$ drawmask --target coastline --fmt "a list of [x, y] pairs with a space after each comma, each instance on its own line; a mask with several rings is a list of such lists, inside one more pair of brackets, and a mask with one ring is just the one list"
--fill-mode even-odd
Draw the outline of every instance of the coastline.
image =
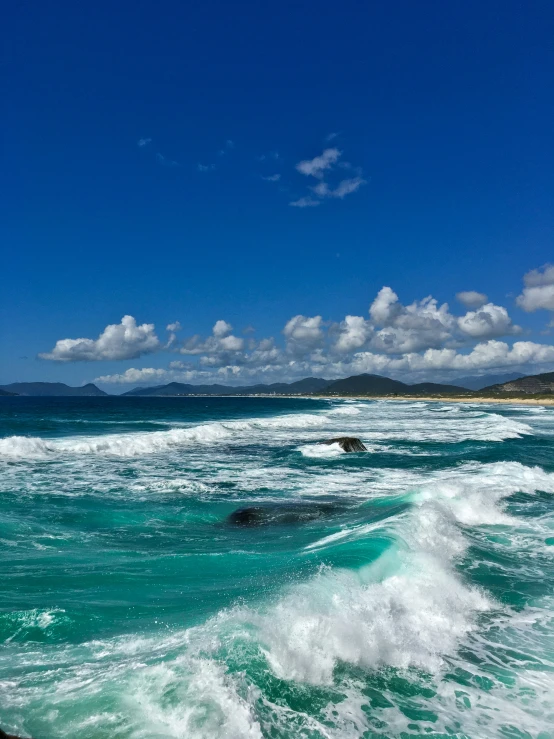
[[334, 395], [332, 396], [304, 396], [307, 397], [319, 397], [325, 399], [379, 400], [392, 401], [400, 402], [407, 401], [411, 402], [418, 401], [424, 401], [454, 403], [472, 403], [520, 405], [537, 405], [554, 406], [554, 398], [539, 399], [537, 398], [512, 398], [490, 397], [481, 396], [471, 397], [429, 396], [418, 396], [420, 395], [394, 397], [390, 396], [353, 396], [355, 395], [341, 396]]
[[155, 398], [159, 399], [178, 398], [184, 399], [189, 398], [222, 398], [301, 399], [312, 400], [316, 399], [335, 400], [371, 400], [405, 402], [414, 402], [419, 401], [453, 403], [472, 403], [495, 404], [541, 406], [554, 406], [554, 396], [541, 398], [533, 397], [442, 396], [404, 395], [399, 396], [369, 395], [319, 395], [287, 394], [260, 394], [213, 394], [159, 395], [127, 396], [123, 395], [89, 396], [37, 396], [12, 394], [0, 397], [10, 398], [53, 399], [59, 398], [80, 400], [93, 398], [98, 399], [114, 398], [118, 399]]

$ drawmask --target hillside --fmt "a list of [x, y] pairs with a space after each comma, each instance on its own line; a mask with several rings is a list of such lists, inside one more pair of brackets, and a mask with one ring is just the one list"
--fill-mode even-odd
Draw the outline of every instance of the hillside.
[[330, 381], [319, 378], [305, 378], [305, 379], [290, 383], [259, 384], [251, 386], [229, 386], [216, 384], [208, 385], [194, 385], [175, 382], [160, 386], [133, 389], [122, 394], [124, 396], [146, 396], [150, 397], [200, 395], [231, 395], [276, 394], [309, 394], [322, 389], [328, 385]]
[[18, 393], [11, 392], [1, 389], [0, 390], [0, 397], [5, 397], [16, 396], [17, 394]]
[[471, 376], [456, 378], [454, 381], [457, 385], [472, 391], [478, 391], [493, 385], [502, 384], [516, 380], [524, 377], [523, 373], [507, 373], [503, 374], [496, 374], [481, 376]]
[[76, 397], [107, 396], [108, 394], [90, 383], [81, 387], [71, 387], [63, 383], [35, 382], [21, 382], [2, 386], [1, 385], [0, 389], [16, 395], [38, 397]]
[[467, 389], [453, 385], [446, 385], [435, 383], [419, 383], [411, 385], [379, 375], [371, 374], [361, 374], [333, 382], [324, 389], [323, 394], [354, 395], [382, 395], [399, 394], [397, 395], [467, 393]]
[[499, 393], [514, 393], [537, 394], [545, 394], [554, 393], [554, 372], [549, 372], [536, 375], [524, 376], [519, 379], [499, 384], [495, 384], [484, 388], [484, 392]]

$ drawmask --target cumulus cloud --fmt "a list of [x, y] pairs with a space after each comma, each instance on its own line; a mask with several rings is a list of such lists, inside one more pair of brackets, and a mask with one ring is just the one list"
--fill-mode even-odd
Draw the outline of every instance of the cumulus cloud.
[[372, 337], [371, 345], [373, 349], [385, 353], [399, 353], [419, 351], [431, 347], [439, 346], [452, 338], [452, 332], [456, 319], [450, 313], [446, 303], [439, 306], [436, 300], [430, 296], [406, 306], [401, 304], [395, 292], [389, 287], [385, 286], [378, 293], [369, 310], [371, 320], [377, 327], [381, 326]]
[[168, 378], [169, 374], [167, 370], [163, 369], [147, 368], [142, 369], [129, 368], [125, 372], [117, 374], [99, 376], [93, 381], [104, 384], [108, 383], [119, 384], [149, 384], [153, 382], [162, 382]]
[[468, 308], [473, 309], [479, 308], [489, 301], [487, 295], [476, 291], [464, 291], [456, 293], [456, 299]]
[[524, 276], [525, 287], [521, 295], [518, 296], [516, 300], [517, 305], [527, 312], [533, 312], [540, 309], [545, 309], [550, 311], [554, 311], [554, 265], [545, 265], [540, 269], [533, 269]]
[[466, 315], [458, 319], [458, 326], [463, 333], [474, 338], [489, 338], [518, 333], [521, 331], [520, 327], [513, 325], [511, 320], [505, 308], [491, 303], [487, 303], [478, 310], [466, 312]]
[[226, 336], [231, 333], [233, 328], [231, 324], [223, 320], [218, 320], [215, 324], [213, 328], [213, 335], [218, 338], [222, 338]]
[[321, 155], [317, 156], [310, 160], [305, 160], [301, 161], [296, 165], [296, 169], [301, 173], [307, 176], [312, 176], [319, 179], [323, 178], [324, 171], [330, 169], [334, 163], [336, 163], [342, 153], [336, 148], [328, 148], [323, 151]]
[[315, 349], [322, 344], [324, 338], [323, 327], [323, 320], [321, 316], [309, 317], [301, 315], [296, 315], [288, 321], [283, 330], [287, 345], [287, 349], [290, 353], [303, 355]]
[[172, 332], [177, 332], [181, 330], [181, 325], [179, 321], [177, 321], [167, 325], [166, 330]]
[[232, 330], [232, 325], [223, 320], [218, 320], [214, 325], [212, 331], [212, 335], [204, 339], [200, 335], [196, 335], [184, 341], [179, 350], [181, 354], [198, 355], [223, 355], [228, 353], [243, 351], [245, 344], [244, 338], [238, 337], [231, 334]]
[[137, 142], [137, 145], [142, 148], [146, 146], [153, 141], [152, 140], [151, 138], [139, 138]]
[[507, 343], [495, 340], [477, 344], [469, 353], [463, 353], [451, 348], [429, 349], [422, 353], [407, 353], [400, 357], [393, 357], [367, 352], [360, 352], [354, 356], [348, 366], [353, 373], [370, 372], [412, 373], [460, 370], [472, 371], [510, 367], [518, 367], [549, 362], [554, 362], [554, 346], [527, 342], [515, 342], [511, 348]]
[[338, 337], [333, 347], [336, 352], [343, 353], [348, 353], [359, 349], [366, 344], [374, 330], [370, 322], [359, 316], [347, 315], [344, 320], [340, 323]]
[[135, 359], [146, 354], [154, 352], [161, 348], [160, 342], [155, 333], [155, 324], [147, 324], [137, 325], [134, 317], [127, 315], [122, 318], [120, 324], [108, 325], [96, 340], [85, 338], [58, 340], [51, 352], [38, 354], [39, 358], [47, 360], [66, 362]]

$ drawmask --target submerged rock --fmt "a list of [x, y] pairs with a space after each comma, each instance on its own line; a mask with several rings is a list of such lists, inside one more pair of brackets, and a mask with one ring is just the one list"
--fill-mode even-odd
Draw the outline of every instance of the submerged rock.
[[367, 451], [367, 449], [361, 440], [355, 437], [338, 437], [336, 438], [330, 439], [321, 443], [329, 445], [336, 443], [346, 452], [356, 452]]
[[15, 735], [6, 733], [1, 728], [0, 731], [0, 739], [21, 739], [21, 738]]
[[281, 505], [255, 506], [238, 509], [230, 514], [227, 519], [227, 523], [236, 526], [252, 527], [257, 526], [273, 525], [294, 524], [307, 522], [342, 511], [344, 508], [331, 504], [315, 504], [311, 505], [295, 504], [285, 504]]

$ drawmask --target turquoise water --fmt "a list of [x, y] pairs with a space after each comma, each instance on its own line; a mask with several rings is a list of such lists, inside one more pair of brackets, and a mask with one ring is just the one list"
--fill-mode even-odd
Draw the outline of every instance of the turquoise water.
[[[39, 739], [284, 738], [428, 737], [551, 737], [554, 720], [554, 409], [538, 407], [264, 398], [72, 399], [2, 398], [0, 408], [0, 727]], [[352, 455], [316, 442], [342, 433], [361, 437], [369, 451]], [[236, 526], [229, 514], [248, 506], [258, 507], [259, 526]]]

